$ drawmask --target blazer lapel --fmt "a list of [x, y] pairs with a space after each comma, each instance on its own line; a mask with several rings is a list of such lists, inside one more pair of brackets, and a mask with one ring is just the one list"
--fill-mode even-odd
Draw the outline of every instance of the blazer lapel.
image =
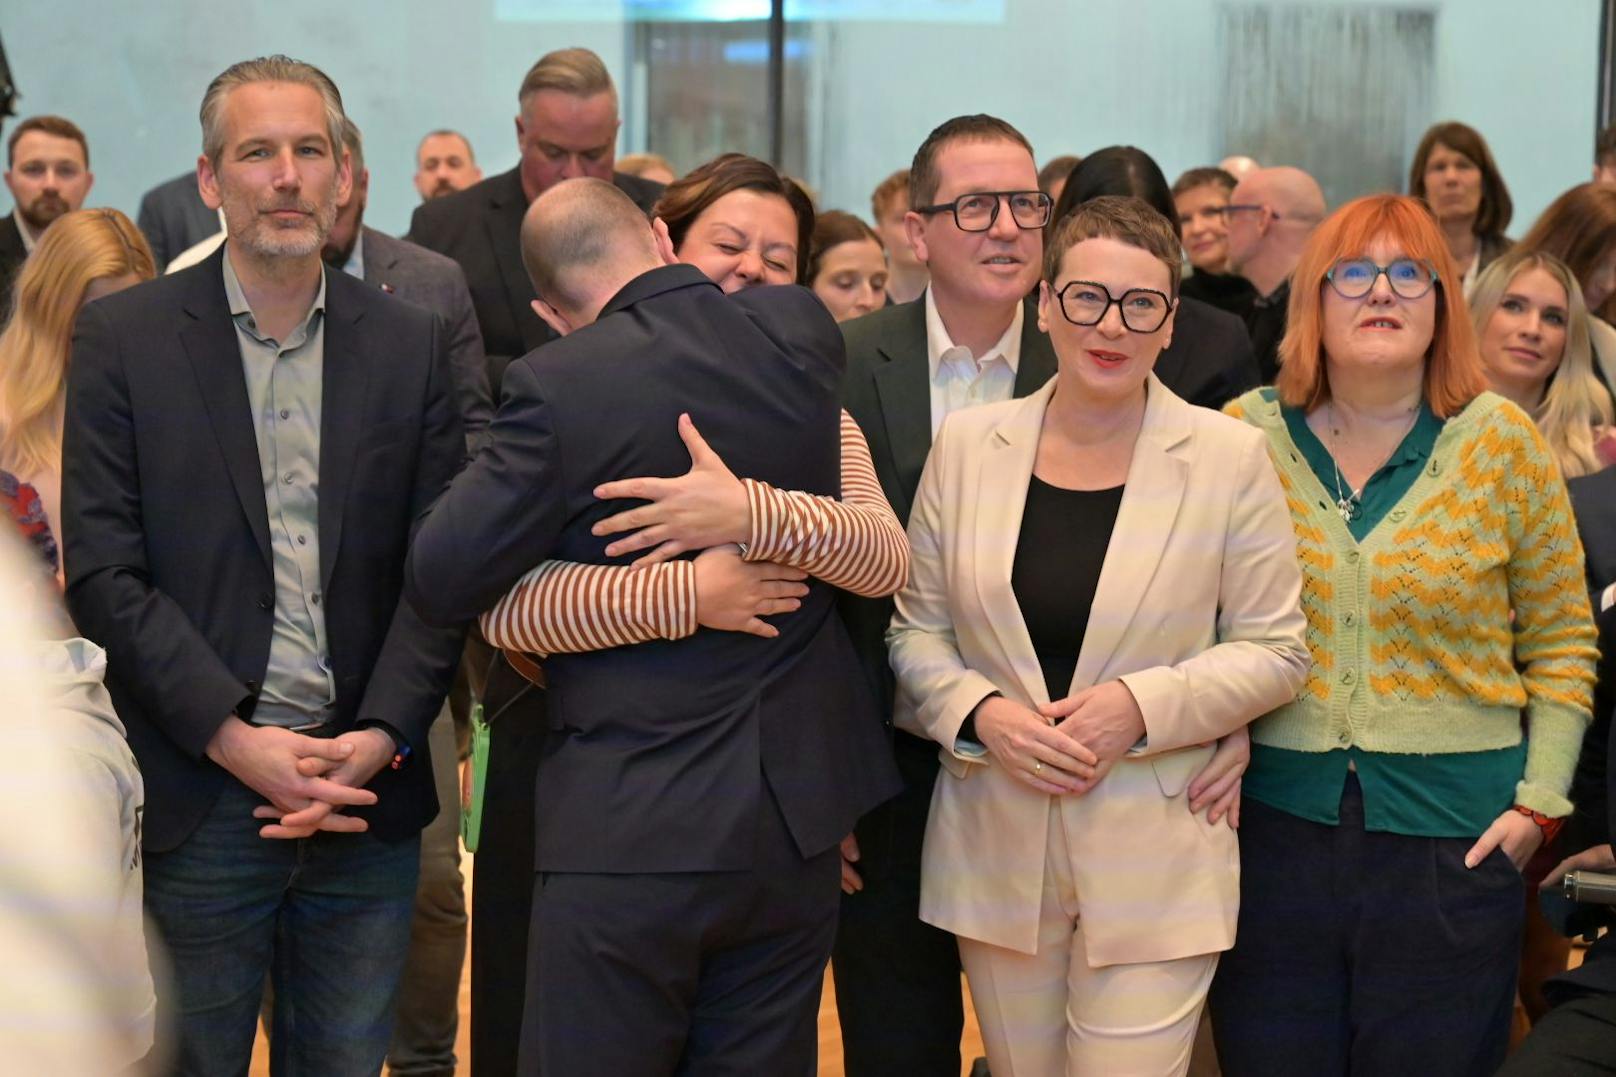
[[332, 279], [341, 273], [329, 273], [327, 291], [327, 322], [325, 327], [322, 384], [318, 513], [321, 588], [327, 590], [340, 545], [347, 496], [366, 407], [370, 364], [357, 326], [362, 316], [340, 300], [345, 287], [332, 287]]
[[1054, 387], [1052, 382], [1013, 407], [989, 435], [984, 451], [974, 455], [979, 467], [974, 484], [972, 540], [976, 546], [969, 560], [974, 564], [977, 593], [988, 624], [1028, 698], [1039, 704], [1048, 702], [1047, 687], [1012, 585], [1012, 573], [1030, 478], [1034, 468], [1044, 417]]
[[212, 267], [211, 275], [205, 268], [195, 278], [203, 284], [186, 302], [186, 311], [194, 320], [181, 331], [181, 341], [193, 369], [209, 419], [240, 504], [267, 568], [273, 570], [261, 464], [237, 336], [225, 297], [220, 253], [216, 253], [203, 264]]
[[904, 504], [892, 506], [901, 521], [907, 521], [916, 489], [932, 442], [930, 387], [924, 300], [911, 303], [909, 315], [891, 336], [876, 347], [886, 361], [872, 373], [880, 404], [893, 470], [905, 499]]
[[1189, 471], [1190, 427], [1182, 409], [1188, 407], [1151, 375], [1148, 382], [1146, 409], [1089, 618], [1071, 689], [1073, 693], [1098, 682], [1137, 612], [1173, 528], [1184, 494]]

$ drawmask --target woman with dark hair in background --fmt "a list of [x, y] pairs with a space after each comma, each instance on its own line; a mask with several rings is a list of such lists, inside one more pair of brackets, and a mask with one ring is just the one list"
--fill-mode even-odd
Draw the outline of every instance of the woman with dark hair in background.
[[1479, 132], [1462, 123], [1451, 121], [1434, 125], [1422, 137], [1410, 167], [1409, 194], [1425, 202], [1438, 220], [1450, 253], [1461, 272], [1463, 289], [1468, 292], [1481, 270], [1512, 246], [1505, 234], [1514, 211], [1508, 189], [1487, 144]]
[[833, 210], [818, 215], [813, 233], [809, 261], [805, 281], [840, 323], [861, 316], [888, 304], [886, 288], [889, 274], [885, 248], [876, 232], [855, 215]]
[[1194, 272], [1184, 278], [1180, 294], [1214, 305], [1245, 320], [1257, 295], [1255, 289], [1245, 277], [1229, 272], [1226, 222], [1223, 212], [1237, 183], [1234, 176], [1220, 168], [1205, 167], [1187, 170], [1174, 182], [1171, 191], [1175, 205], [1182, 246]]
[[1600, 312], [1616, 293], [1616, 187], [1588, 182], [1567, 190], [1546, 208], [1518, 245], [1521, 251], [1553, 255], [1568, 266], [1577, 279], [1590, 313], [1588, 326], [1595, 359], [1594, 368], [1607, 390], [1616, 395], [1616, 329]]
[[806, 281], [815, 217], [812, 202], [800, 185], [761, 160], [738, 153], [726, 153], [704, 164], [668, 186], [653, 209], [653, 217], [662, 221], [678, 260], [698, 266], [728, 293], [757, 284], [786, 284]]
[[[1216, 408], [1261, 381], [1247, 329], [1239, 318], [1200, 300], [1181, 295], [1175, 315], [1175, 331], [1158, 358], [1154, 371], [1157, 378], [1177, 395], [1192, 404]], [[1178, 212], [1163, 173], [1151, 156], [1133, 146], [1112, 146], [1089, 155], [1071, 173], [1051, 215], [1046, 236], [1052, 236], [1060, 221], [1092, 198], [1109, 195], [1138, 197], [1162, 215], [1178, 232]]]

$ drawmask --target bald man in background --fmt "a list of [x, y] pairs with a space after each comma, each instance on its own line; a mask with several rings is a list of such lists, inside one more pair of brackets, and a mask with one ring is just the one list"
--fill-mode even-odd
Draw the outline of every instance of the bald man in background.
[[1291, 278], [1309, 236], [1325, 216], [1327, 206], [1320, 186], [1308, 173], [1291, 166], [1255, 169], [1240, 180], [1224, 208], [1230, 269], [1249, 280], [1258, 294], [1246, 321], [1264, 384], [1272, 384], [1279, 368], [1278, 348], [1285, 332]]

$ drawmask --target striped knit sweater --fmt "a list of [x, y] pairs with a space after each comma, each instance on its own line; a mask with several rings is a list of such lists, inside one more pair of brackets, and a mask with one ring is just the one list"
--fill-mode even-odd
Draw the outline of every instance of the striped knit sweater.
[[1254, 722], [1251, 735], [1258, 744], [1317, 753], [1354, 745], [1373, 752], [1435, 754], [1503, 748], [1519, 743], [1523, 710], [1529, 739], [1524, 780], [1517, 787], [1517, 803], [1557, 818], [1571, 811], [1566, 797], [1590, 710], [1598, 641], [1584, 585], [1583, 555], [1564, 483], [1536, 426], [1519, 408], [1493, 393], [1483, 394], [1446, 422], [1422, 475], [1362, 544], [1355, 543], [1325, 488], [1291, 440], [1278, 405], [1255, 389], [1225, 409], [1264, 431], [1294, 522], [1304, 577], [1302, 600], [1313, 667], [1297, 699]]

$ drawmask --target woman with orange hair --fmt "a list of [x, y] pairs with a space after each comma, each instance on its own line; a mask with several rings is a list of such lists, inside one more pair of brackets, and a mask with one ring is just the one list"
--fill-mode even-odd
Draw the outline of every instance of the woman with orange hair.
[[1471, 1075], [1494, 1073], [1507, 1047], [1521, 925], [1521, 867], [1572, 810], [1566, 797], [1590, 707], [1597, 650], [1570, 503], [1552, 454], [1528, 415], [1487, 388], [1455, 263], [1431, 214], [1415, 199], [1387, 194], [1355, 200], [1326, 220], [1309, 241], [1295, 275], [1277, 386], [1247, 393], [1228, 409], [1266, 434], [1296, 530], [1312, 668], [1297, 699], [1256, 720], [1243, 792], [1239, 939], [1220, 965], [1211, 1000], [1220, 1060], [1227, 1077], [1274, 1073]]
[[[127, 216], [115, 209], [88, 209], [65, 214], [51, 224], [18, 274], [14, 285], [13, 314], [0, 337], [0, 471], [11, 473], [21, 485], [37, 491], [37, 508], [29, 513], [36, 517], [41, 508], [48, 535], [60, 519], [61, 456], [64, 389], [74, 323], [82, 304], [155, 276], [154, 261], [146, 240]], [[54, 558], [54, 544], [46, 540], [41, 545]], [[36, 518], [34, 541], [40, 543]]]

